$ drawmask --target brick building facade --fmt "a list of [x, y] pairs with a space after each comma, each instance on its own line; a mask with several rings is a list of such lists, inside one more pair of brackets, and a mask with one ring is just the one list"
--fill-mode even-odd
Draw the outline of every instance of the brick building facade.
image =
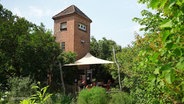
[[90, 47], [90, 24], [92, 21], [89, 17], [84, 14], [81, 10], [74, 5], [72, 5], [70, 6], [54, 16], [53, 15], [54, 25], [54, 34], [56, 38], [56, 42], [60, 43], [61, 49], [62, 49], [67, 52], [69, 51], [74, 52], [77, 54], [77, 59], [79, 59], [86, 55], [87, 52], [88, 54]]

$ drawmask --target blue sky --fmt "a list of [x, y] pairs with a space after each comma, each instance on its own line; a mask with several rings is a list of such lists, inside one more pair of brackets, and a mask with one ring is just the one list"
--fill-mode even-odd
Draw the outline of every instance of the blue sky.
[[93, 22], [91, 24], [91, 36], [93, 36], [98, 40], [103, 38], [103, 37], [114, 40], [115, 42], [123, 47], [125, 47], [133, 41], [135, 40], [135, 36], [134, 33], [135, 31], [139, 33], [139, 28], [140, 28], [139, 24], [132, 21], [132, 18], [137, 17], [141, 17], [140, 13], [141, 11], [142, 10], [146, 8], [146, 6], [137, 3], [137, 0], [12, 0], [0, 0], [0, 2], [3, 6], [19, 16], [24, 17], [28, 20], [39, 25], [42, 22], [45, 26], [48, 29], [53, 30], [54, 21], [52, 20], [52, 16], [53, 16], [61, 11], [67, 7], [71, 5], [75, 5], [81, 10], [90, 18], [91, 18]]

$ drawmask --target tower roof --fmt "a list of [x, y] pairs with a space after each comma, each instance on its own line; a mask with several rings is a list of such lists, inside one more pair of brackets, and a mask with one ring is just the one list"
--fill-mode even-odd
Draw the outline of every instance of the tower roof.
[[52, 17], [53, 20], [54, 18], [54, 20], [60, 17], [72, 14], [76, 13], [77, 14], [87, 19], [92, 22], [92, 20], [86, 15], [78, 8], [74, 5], [72, 5], [70, 6], [59, 13]]

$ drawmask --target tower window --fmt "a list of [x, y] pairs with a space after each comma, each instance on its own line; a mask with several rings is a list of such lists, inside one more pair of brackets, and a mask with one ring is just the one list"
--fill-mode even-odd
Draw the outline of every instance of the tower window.
[[81, 23], [79, 23], [78, 26], [79, 29], [83, 31], [86, 31], [87, 28], [85, 27], [87, 26]]
[[65, 42], [61, 42], [60, 46], [61, 44], [61, 48], [64, 52], [65, 50]]
[[66, 30], [67, 30], [67, 22], [62, 22], [60, 25], [60, 29], [61, 31]]

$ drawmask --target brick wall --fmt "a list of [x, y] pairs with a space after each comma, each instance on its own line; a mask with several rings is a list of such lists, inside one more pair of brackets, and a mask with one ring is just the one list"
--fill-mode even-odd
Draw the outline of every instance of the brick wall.
[[[89, 51], [90, 45], [90, 22], [84, 19], [79, 16], [75, 15], [75, 34], [74, 41], [75, 45], [74, 49], [77, 54], [78, 52], [78, 57], [76, 58], [81, 58], [86, 55], [86, 53], [90, 52]], [[85, 24], [87, 28], [87, 31], [83, 31], [79, 29], [78, 28], [78, 24], [80, 23]], [[82, 40], [83, 42], [80, 41]]]
[[[77, 53], [77, 59], [79, 59], [86, 55], [87, 52], [89, 52], [90, 44], [90, 21], [76, 14], [71, 14], [73, 15], [68, 15], [55, 20], [54, 21], [54, 34], [56, 38], [56, 42], [62, 43], [60, 42], [65, 42], [65, 51], [69, 51]], [[67, 30], [65, 31], [60, 31], [60, 23], [62, 23], [63, 22], [67, 22]], [[86, 25], [87, 26], [87, 30], [86, 32], [79, 29], [78, 28], [78, 23], [82, 23]], [[81, 39], [84, 42], [82, 43], [81, 44]]]

